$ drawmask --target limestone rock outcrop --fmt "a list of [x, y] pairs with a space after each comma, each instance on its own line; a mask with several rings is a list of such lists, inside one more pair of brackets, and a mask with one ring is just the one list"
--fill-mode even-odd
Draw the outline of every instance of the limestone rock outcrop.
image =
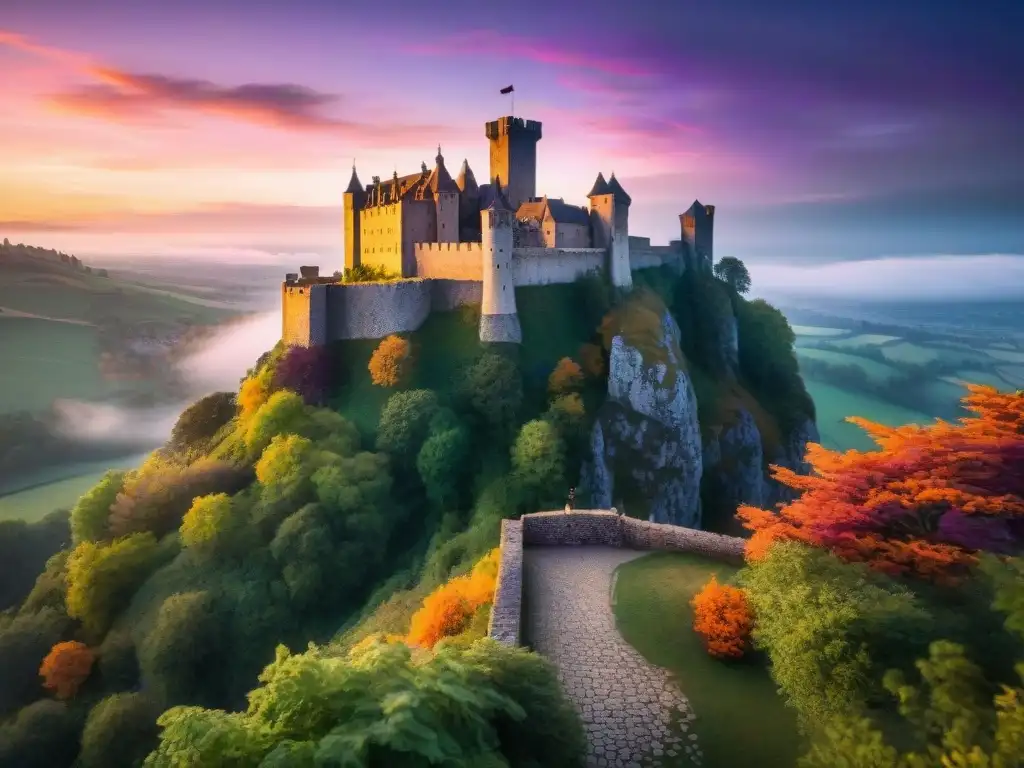
[[[583, 485], [590, 490], [593, 507], [605, 508], [624, 503], [624, 498], [643, 499], [649, 521], [699, 528], [701, 520], [700, 486], [703, 467], [701, 438], [696, 396], [679, 346], [680, 332], [675, 320], [666, 311], [662, 316], [662, 336], [657, 342], [660, 362], [645, 361], [643, 352], [620, 335], [613, 336], [610, 352], [607, 401], [598, 414], [591, 436], [591, 457], [584, 467]], [[626, 510], [632, 515], [641, 510]]]

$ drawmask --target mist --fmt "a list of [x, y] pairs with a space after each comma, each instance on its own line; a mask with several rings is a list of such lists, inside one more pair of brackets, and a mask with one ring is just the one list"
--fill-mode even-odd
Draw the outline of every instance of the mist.
[[262, 354], [272, 348], [280, 338], [281, 323], [279, 310], [256, 315], [222, 326], [199, 348], [178, 364], [178, 370], [185, 382], [186, 396], [179, 402], [148, 408], [127, 407], [111, 403], [94, 403], [76, 400], [58, 400], [53, 405], [58, 421], [58, 430], [66, 436], [80, 441], [104, 444], [131, 444], [143, 448], [155, 448], [167, 440], [180, 413], [189, 405], [202, 397], [217, 391], [237, 391], [240, 380]]
[[933, 300], [960, 301], [1024, 299], [1024, 256], [999, 254], [962, 256], [943, 255], [914, 257], [891, 257], [882, 259], [835, 262], [813, 266], [800, 266], [752, 260], [746, 263], [751, 275], [754, 295], [766, 297], [802, 297], [856, 299], [863, 301], [922, 301]]

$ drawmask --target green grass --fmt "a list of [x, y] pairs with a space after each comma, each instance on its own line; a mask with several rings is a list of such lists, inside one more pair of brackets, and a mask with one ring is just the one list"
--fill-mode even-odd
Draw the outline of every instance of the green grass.
[[855, 354], [810, 347], [801, 347], [796, 350], [798, 357], [820, 360], [834, 366], [856, 366], [860, 368], [874, 381], [883, 382], [898, 375], [898, 371], [894, 368], [885, 364]]
[[580, 346], [591, 339], [597, 329], [588, 325], [586, 317], [579, 305], [579, 289], [575, 283], [558, 285], [540, 286], [528, 286], [516, 288], [516, 298], [523, 338], [521, 362], [527, 376], [542, 373], [546, 377], [562, 357], [577, 358]]
[[824, 447], [843, 451], [853, 449], [864, 451], [874, 450], [878, 447], [860, 428], [843, 420], [848, 416], [858, 416], [891, 426], [913, 423], [924, 425], [932, 423], [934, 419], [926, 414], [898, 406], [876, 398], [842, 389], [807, 378], [805, 382], [808, 391], [815, 403], [817, 415], [817, 424]]
[[[692, 627], [693, 615], [689, 601], [714, 573], [722, 582], [730, 580], [737, 569], [733, 566], [688, 554], [657, 552], [626, 563], [618, 568], [613, 607], [620, 632], [647, 660], [670, 671], [696, 713], [695, 729], [707, 768], [739, 768], [743, 766], [762, 768], [793, 768], [800, 750], [795, 714], [784, 703], [760, 658], [730, 663], [709, 658]], [[691, 765], [684, 758], [674, 758], [662, 757], [665, 767]]]
[[845, 329], [812, 326], [792, 325], [791, 327], [794, 333], [798, 336], [841, 336], [850, 332]]
[[0, 315], [0, 386], [0, 413], [47, 410], [56, 398], [96, 399], [116, 391], [116, 386], [103, 380], [99, 369], [97, 328], [32, 318], [5, 318]]

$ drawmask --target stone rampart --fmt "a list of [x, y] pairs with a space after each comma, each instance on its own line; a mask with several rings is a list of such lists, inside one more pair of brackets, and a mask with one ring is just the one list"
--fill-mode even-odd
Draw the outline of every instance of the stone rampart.
[[557, 511], [523, 515], [520, 520], [503, 520], [501, 534], [501, 561], [488, 635], [505, 644], [519, 643], [522, 591], [522, 562], [524, 546], [565, 546], [600, 545], [645, 550], [660, 550], [686, 552], [735, 563], [742, 563], [745, 539], [677, 526], [653, 523], [602, 510], [576, 510], [571, 512]]
[[683, 263], [683, 253], [681, 247], [667, 246], [635, 246], [631, 243], [634, 238], [630, 238], [631, 242], [630, 251], [630, 264], [632, 270], [636, 270], [662, 266], [668, 264], [678, 264], [681, 271]]
[[327, 299], [326, 286], [316, 284], [296, 285], [282, 284], [282, 338], [287, 345], [312, 346], [325, 343], [327, 339]]
[[482, 243], [473, 242], [469, 243], [417, 243], [413, 246], [417, 277], [453, 280], [470, 280], [481, 281], [483, 277]]
[[513, 267], [516, 286], [572, 283], [578, 277], [605, 266], [607, 250], [600, 248], [547, 248], [524, 247], [513, 249]]
[[419, 328], [429, 315], [432, 305], [432, 283], [418, 278], [392, 282], [336, 284], [322, 287], [328, 292], [327, 307], [327, 335], [330, 340], [347, 339], [377, 339], [393, 334], [413, 331]]
[[429, 281], [431, 285], [431, 310], [435, 312], [451, 311], [465, 305], [482, 303], [482, 282], [478, 280], [461, 280], [433, 279]]
[[494, 600], [489, 623], [488, 636], [505, 645], [513, 646], [520, 644], [520, 634], [523, 586], [522, 576], [523, 568], [523, 520], [502, 520], [500, 543], [501, 554]]

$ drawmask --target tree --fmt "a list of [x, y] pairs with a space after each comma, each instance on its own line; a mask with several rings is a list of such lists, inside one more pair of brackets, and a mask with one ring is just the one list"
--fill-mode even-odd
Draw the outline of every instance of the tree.
[[252, 415], [246, 426], [245, 443], [251, 455], [258, 456], [275, 436], [298, 432], [308, 425], [309, 412], [302, 398], [296, 393], [286, 390], [280, 390], [271, 395]]
[[732, 586], [719, 584], [714, 575], [711, 579], [691, 601], [694, 612], [694, 629], [701, 637], [710, 656], [720, 658], [741, 658], [748, 651], [753, 623], [753, 617], [744, 590]]
[[924, 651], [933, 618], [906, 587], [864, 565], [845, 563], [824, 551], [789, 541], [775, 543], [762, 557], [740, 572], [740, 581], [757, 621], [752, 635], [757, 646], [770, 654], [772, 677], [794, 707], [810, 722], [822, 722], [832, 715], [855, 710], [883, 694], [878, 679], [887, 668], [908, 665]]
[[563, 395], [578, 391], [582, 387], [584, 379], [582, 368], [571, 358], [563, 357], [558, 362], [549, 377], [548, 384], [548, 390], [551, 395]]
[[8, 620], [0, 620], [0, 716], [5, 717], [14, 711], [30, 703], [41, 695], [38, 670], [50, 650], [70, 628], [71, 623], [65, 615], [52, 608], [45, 608], [37, 612], [22, 613]]
[[507, 440], [517, 422], [524, 398], [521, 373], [513, 361], [502, 355], [494, 353], [485, 353], [468, 370], [464, 379], [463, 392], [468, 405], [484, 425], [495, 431], [500, 438]]
[[72, 539], [75, 544], [85, 541], [101, 541], [108, 537], [108, 522], [111, 508], [124, 488], [126, 473], [117, 471], [108, 471], [95, 486], [81, 496], [72, 511], [70, 520]]
[[172, 430], [169, 444], [174, 450], [181, 451], [205, 449], [209, 441], [217, 434], [220, 429], [234, 418], [238, 407], [234, 393], [226, 392], [217, 392], [199, 399], [186, 408], [178, 418]]
[[552, 424], [546, 421], [534, 420], [524, 425], [520, 431], [511, 452], [512, 464], [516, 474], [528, 487], [536, 490], [558, 488], [559, 495], [563, 491], [565, 462], [563, 442]]
[[58, 699], [69, 699], [74, 697], [82, 683], [89, 677], [95, 660], [95, 655], [89, 647], [77, 641], [69, 641], [55, 644], [42, 663], [38, 673], [44, 678], [44, 687], [55, 692]]
[[428, 498], [441, 508], [457, 500], [461, 477], [466, 475], [466, 463], [469, 457], [470, 437], [466, 428], [458, 427], [433, 434], [424, 442], [417, 456], [416, 464], [418, 473], [423, 483]]
[[81, 749], [79, 758], [82, 768], [133, 768], [141, 764], [145, 757], [156, 745], [158, 738], [157, 718], [159, 711], [155, 704], [141, 693], [115, 693], [101, 700], [89, 712], [81, 738]]
[[372, 381], [375, 385], [385, 387], [394, 387], [406, 381], [411, 373], [413, 361], [411, 343], [406, 339], [395, 335], [391, 335], [382, 340], [371, 356], [368, 366]]
[[331, 386], [331, 375], [330, 354], [328, 348], [324, 346], [305, 347], [301, 346], [292, 346], [287, 348], [276, 367], [275, 376], [275, 386], [297, 392], [308, 405], [320, 405], [325, 401]]
[[377, 431], [376, 448], [391, 455], [401, 464], [407, 466], [411, 465], [429, 433], [431, 423], [440, 408], [436, 394], [430, 390], [413, 390], [394, 394], [390, 397], [382, 409]]
[[260, 675], [261, 687], [249, 694], [249, 708], [239, 713], [178, 706], [160, 715], [161, 742], [147, 760], [149, 768], [172, 768], [179, 765], [230, 765], [311, 764], [320, 761], [371, 768], [402, 765], [533, 766], [547, 768], [580, 766], [585, 742], [579, 718], [561, 690], [552, 665], [535, 654], [482, 639], [468, 648], [447, 646], [415, 655], [402, 643], [365, 642], [341, 656], [335, 649], [314, 647], [296, 656], [280, 645], [274, 662]]
[[14, 718], [0, 726], [0, 765], [22, 768], [71, 768], [77, 756], [80, 721], [64, 702], [46, 699], [35, 702], [20, 710]]
[[189, 510], [184, 516], [180, 530], [181, 540], [184, 546], [208, 556], [224, 550], [239, 532], [241, 521], [233, 505], [233, 499], [225, 493], [196, 497]]
[[305, 498], [309, 493], [308, 482], [315, 468], [314, 462], [315, 450], [311, 440], [297, 435], [275, 435], [263, 452], [255, 466], [256, 479], [261, 485], [260, 495], [264, 500], [272, 502], [288, 499], [297, 500]]
[[752, 285], [749, 273], [743, 262], [735, 257], [722, 257], [714, 266], [714, 273], [715, 277], [727, 283], [733, 290], [742, 295], [747, 293]]
[[864, 428], [880, 447], [880, 451], [835, 453], [811, 443], [806, 457], [815, 472], [805, 477], [783, 467], [773, 467], [773, 477], [803, 494], [777, 512], [742, 506], [736, 515], [753, 534], [747, 545], [748, 559], [758, 560], [777, 539], [790, 539], [825, 548], [848, 561], [864, 562], [881, 571], [896, 575], [909, 575], [947, 583], [954, 582], [976, 563], [978, 551], [1011, 552], [1021, 547], [1024, 518], [1024, 391], [1002, 395], [992, 388], [971, 386], [963, 407], [976, 415], [954, 425], [940, 421], [930, 426], [887, 427], [854, 417], [847, 420]]
[[139, 662], [145, 689], [154, 691], [162, 703], [171, 704], [215, 698], [219, 692], [218, 683], [223, 675], [221, 649], [223, 617], [217, 615], [213, 598], [206, 590], [174, 594], [166, 598], [161, 605], [155, 622], [139, 648]]
[[469, 574], [452, 578], [425, 598], [421, 607], [412, 617], [407, 641], [414, 646], [432, 648], [442, 639], [457, 636], [467, 628], [474, 615], [480, 608], [493, 602], [501, 550], [496, 548], [478, 561]]
[[117, 614], [125, 607], [137, 588], [158, 564], [159, 551], [155, 537], [150, 533], [130, 535], [107, 544], [98, 544], [84, 540], [72, 552], [67, 563], [67, 614], [81, 621], [87, 632], [98, 637], [104, 634]]
[[270, 545], [270, 552], [281, 568], [283, 579], [295, 604], [302, 609], [307, 609], [325, 597], [329, 585], [338, 588], [338, 584], [331, 584], [330, 576], [339, 565], [335, 549], [328, 512], [321, 505], [313, 503], [306, 505], [283, 521]]

